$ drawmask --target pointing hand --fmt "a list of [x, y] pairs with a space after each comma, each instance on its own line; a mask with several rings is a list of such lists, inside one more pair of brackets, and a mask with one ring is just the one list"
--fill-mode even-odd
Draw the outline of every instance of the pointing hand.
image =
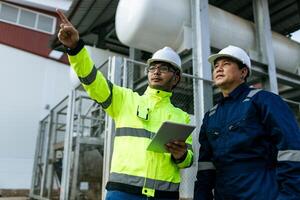
[[65, 15], [61, 11], [57, 9], [56, 11], [59, 16], [61, 20], [60, 29], [58, 33], [58, 38], [61, 43], [65, 46], [72, 49], [75, 48], [79, 40], [79, 34], [75, 27], [74, 27]]

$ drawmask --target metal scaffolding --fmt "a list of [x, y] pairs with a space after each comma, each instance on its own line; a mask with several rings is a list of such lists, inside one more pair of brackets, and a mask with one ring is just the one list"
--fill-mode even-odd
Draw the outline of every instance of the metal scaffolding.
[[[94, 196], [98, 199], [105, 196], [105, 191], [104, 187], [108, 179], [113, 144], [114, 130], [114, 125], [112, 119], [106, 115], [97, 103], [87, 97], [80, 85], [50, 111], [49, 115], [40, 122], [40, 128], [37, 140], [35, 159], [30, 197], [34, 199], [49, 199], [58, 198], [61, 200], [72, 199], [92, 199], [88, 196], [92, 191], [92, 183], [97, 183], [102, 192], [94, 191]], [[117, 57], [111, 57], [100, 69], [107, 78], [116, 84], [129, 88], [140, 94], [144, 92], [148, 85], [147, 78], [145, 71], [146, 64], [144, 63], [125, 58]], [[189, 113], [192, 117], [192, 119], [196, 119], [195, 114], [200, 112], [199, 105], [194, 103], [194, 82], [200, 78], [198, 77], [184, 73], [181, 83], [177, 86], [171, 99], [172, 103]], [[180, 193], [187, 197], [191, 194], [191, 190], [193, 183], [190, 181], [197, 171], [195, 163], [192, 167], [182, 172], [183, 182]], [[87, 167], [90, 163], [85, 163], [88, 150], [96, 154], [96, 160], [88, 159], [93, 162], [99, 162], [93, 171], [85, 171]], [[183, 70], [186, 71], [190, 70], [192, 61], [189, 58], [183, 65]], [[193, 137], [195, 141], [193, 145], [197, 145], [197, 132], [195, 131]]]
[[[71, 91], [69, 95], [56, 105], [44, 119], [40, 123], [40, 127], [37, 139], [30, 196], [33, 199], [99, 199], [101, 196], [103, 157], [104, 147], [104, 132], [110, 120], [106, 120], [106, 115], [99, 105], [86, 96], [85, 92], [79, 87]], [[101, 70], [105, 70], [108, 66], [107, 62], [101, 66]]]
[[[107, 116], [97, 103], [87, 97], [80, 85], [52, 109], [47, 117], [41, 121], [37, 140], [30, 197], [34, 199], [58, 199], [62, 200], [75, 199], [98, 199], [105, 197], [105, 185], [108, 179], [110, 168], [110, 161], [113, 147], [114, 129], [113, 120]], [[204, 114], [212, 106], [216, 95], [219, 91], [213, 85], [211, 80], [211, 68], [207, 60], [211, 50], [214, 54], [218, 49], [211, 48], [208, 24], [208, 0], [192, 0], [193, 49], [181, 55], [183, 62], [183, 76], [182, 80], [175, 90], [171, 100], [173, 104], [191, 115], [192, 123], [198, 127], [193, 133], [193, 147], [195, 154], [195, 161], [191, 167], [182, 171], [182, 182], [180, 188], [180, 197], [186, 199], [192, 199], [194, 182], [197, 169], [198, 145], [198, 134]], [[256, 57], [252, 57], [253, 75], [249, 81], [250, 84], [268, 89], [278, 94], [278, 85], [295, 89], [300, 88], [300, 76], [275, 69], [274, 54], [271, 47], [272, 43], [267, 1], [254, 0], [254, 13], [258, 38], [257, 43], [261, 53]], [[140, 94], [144, 92], [147, 86], [147, 76], [145, 76], [145, 63], [126, 58], [111, 57], [99, 69], [112, 83], [132, 89]], [[286, 99], [300, 121], [300, 106], [299, 102]], [[138, 54], [137, 50], [131, 49], [131, 58]], [[92, 163], [96, 163], [93, 169], [87, 167]], [[90, 155], [93, 159], [88, 159]]]

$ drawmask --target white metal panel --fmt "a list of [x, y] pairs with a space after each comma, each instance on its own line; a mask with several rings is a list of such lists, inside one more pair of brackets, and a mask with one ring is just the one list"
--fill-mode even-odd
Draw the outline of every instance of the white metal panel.
[[[169, 1], [153, 0], [120, 0], [116, 14], [116, 30], [120, 41], [129, 46], [143, 50], [152, 52], [166, 45], [171, 47], [179, 51], [183, 50], [182, 46], [183, 42], [188, 44], [195, 41], [188, 42], [180, 40], [191, 40], [191, 37], [183, 36], [183, 33], [192, 35], [191, 31], [186, 31], [191, 21], [189, 5], [190, 1], [182, 0], [178, 0], [167, 3]], [[250, 53], [251, 58], [259, 62], [267, 63], [259, 59], [256, 44], [256, 35], [253, 23], [216, 7], [209, 5], [209, 27], [211, 46], [220, 49], [224, 48], [230, 44], [238, 46], [244, 49]], [[275, 63], [277, 68], [294, 73], [299, 66], [300, 60], [300, 44], [282, 35], [272, 32], [274, 55], [275, 53]]]
[[189, 5], [186, 0], [173, 0], [170, 4], [170, 1], [154, 0], [121, 0], [118, 5], [116, 16], [116, 31], [120, 41], [133, 47], [152, 52], [166, 45], [176, 49], [179, 47], [182, 41], [184, 26], [190, 26]]
[[[95, 67], [99, 67], [100, 66], [106, 61], [107, 61], [110, 56], [120, 56], [120, 54], [114, 53], [110, 51], [106, 50], [99, 49], [91, 46], [86, 46], [87, 49], [95, 65]], [[70, 68], [69, 73], [69, 77], [72, 87], [75, 88], [80, 84], [80, 82], [77, 76], [74, 71]]]
[[2, 94], [0, 100], [0, 161], [1, 165], [0, 170], [0, 188], [5, 188], [9, 189], [18, 188], [30, 188], [31, 177], [36, 135], [37, 135], [39, 122], [48, 111], [45, 108], [46, 105], [53, 106], [66, 95], [70, 88], [68, 76], [68, 67], [64, 64], [6, 46], [0, 45], [1, 64], [0, 67], [2, 75], [0, 81], [0, 90]]
[[[2, 76], [0, 80], [0, 89], [2, 93], [0, 100], [0, 164], [0, 188], [5, 189], [11, 189], [30, 188], [30, 184], [32, 175], [32, 169], [36, 137], [38, 130], [39, 121], [47, 115], [50, 111], [45, 107], [52, 108], [69, 93], [72, 88], [69, 75], [69, 66], [64, 64], [7, 46], [0, 44], [1, 63], [0, 67]], [[100, 50], [92, 47], [87, 47], [94, 61], [96, 66], [100, 66], [110, 55], [117, 55], [107, 51]]]

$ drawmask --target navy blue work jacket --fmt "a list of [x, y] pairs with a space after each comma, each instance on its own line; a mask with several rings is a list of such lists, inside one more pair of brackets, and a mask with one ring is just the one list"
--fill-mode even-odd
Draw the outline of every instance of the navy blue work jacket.
[[195, 184], [194, 200], [207, 200], [211, 199], [222, 200], [300, 200], [300, 134], [299, 127], [293, 114], [285, 102], [279, 96], [269, 92], [250, 88], [246, 84], [242, 84], [230, 93], [228, 97], [222, 98], [220, 102], [205, 114], [201, 128], [199, 139], [201, 145], [199, 154], [197, 180]]

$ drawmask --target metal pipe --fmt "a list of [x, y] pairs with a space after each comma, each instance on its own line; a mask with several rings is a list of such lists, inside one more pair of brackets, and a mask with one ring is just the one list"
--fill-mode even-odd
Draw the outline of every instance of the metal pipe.
[[[169, 46], [179, 51], [191, 49], [193, 43], [191, 25], [191, 16], [189, 6], [190, 1], [182, 0], [173, 1], [172, 4], [160, 3], [164, 1], [156, 0], [120, 0], [116, 14], [116, 32], [121, 42], [131, 47], [152, 52], [165, 46]], [[209, 22], [210, 42], [211, 46], [217, 49], [221, 49], [230, 44], [238, 46], [249, 52], [251, 59], [260, 63], [267, 64], [267, 62], [260, 59], [258, 48], [256, 42], [256, 31], [253, 23], [216, 7], [209, 5], [208, 13], [209, 17]], [[272, 32], [272, 41], [276, 67], [289, 72], [295, 73], [300, 64], [300, 44], [278, 33]], [[159, 14], [153, 16], [153, 11]]]
[[[225, 47], [230, 44], [238, 46], [244, 49], [249, 52], [252, 59], [266, 64], [266, 61], [259, 60], [258, 48], [256, 45], [256, 35], [254, 25], [252, 22], [248, 21], [230, 13], [213, 6], [210, 6], [209, 11], [210, 26], [211, 42], [211, 46], [216, 48], [221, 49]], [[300, 45], [299, 43], [288, 38], [275, 32], [272, 32], [273, 46], [276, 67], [281, 69], [287, 71], [294, 73], [299, 66], [300, 60]]]

